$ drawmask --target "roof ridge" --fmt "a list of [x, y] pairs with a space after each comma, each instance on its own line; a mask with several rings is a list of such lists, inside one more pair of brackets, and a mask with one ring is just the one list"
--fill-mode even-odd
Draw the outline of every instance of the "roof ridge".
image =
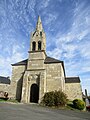
[[65, 83], [80, 83], [80, 77], [79, 76], [77, 77], [65, 77]]
[[71, 77], [67, 76], [66, 78], [79, 78], [79, 76], [69, 76]]
[[12, 66], [17, 65], [23, 65], [27, 64], [27, 60], [29, 59], [24, 59], [26, 60], [23, 60], [19, 62], [12, 64], [11, 63]]
[[49, 58], [57, 61], [64, 62], [62, 61], [52, 57], [46, 56], [46, 58]]

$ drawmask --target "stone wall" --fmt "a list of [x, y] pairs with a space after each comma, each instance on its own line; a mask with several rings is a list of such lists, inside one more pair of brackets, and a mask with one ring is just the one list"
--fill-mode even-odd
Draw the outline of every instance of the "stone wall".
[[65, 92], [68, 97], [69, 100], [80, 99], [82, 100], [82, 91], [80, 83], [65, 83]]
[[8, 97], [11, 97], [11, 88], [9, 87], [12, 87], [8, 84], [0, 84], [0, 91], [8, 92]]
[[12, 68], [12, 72], [11, 85], [12, 97], [17, 99], [18, 100], [22, 99], [21, 98], [22, 85], [23, 81], [23, 75], [26, 68], [26, 66], [24, 65], [21, 65], [17, 66], [13, 66]]
[[64, 78], [64, 74], [61, 63], [54, 63], [52, 64], [46, 64], [46, 92], [57, 90], [63, 90], [64, 88], [64, 80], [65, 82]]
[[33, 70], [36, 69], [34, 70], [39, 69], [44, 69], [44, 62], [46, 55], [44, 51], [38, 51], [36, 52], [29, 52], [29, 57], [27, 69], [29, 70]]

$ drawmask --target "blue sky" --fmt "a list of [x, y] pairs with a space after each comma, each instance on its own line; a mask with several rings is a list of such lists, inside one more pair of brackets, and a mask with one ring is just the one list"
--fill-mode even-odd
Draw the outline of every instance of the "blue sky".
[[11, 76], [11, 70], [12, 72], [11, 65], [13, 63], [15, 63], [21, 60], [28, 58], [28, 52], [30, 45], [30, 34], [35, 28], [38, 16], [39, 15], [40, 15], [43, 25], [44, 30], [46, 34], [47, 41], [47, 54], [50, 56], [64, 61], [67, 76], [80, 76], [83, 92], [85, 88], [89, 91], [87, 92], [90, 93], [90, 0], [0, 0], [0, 76]]

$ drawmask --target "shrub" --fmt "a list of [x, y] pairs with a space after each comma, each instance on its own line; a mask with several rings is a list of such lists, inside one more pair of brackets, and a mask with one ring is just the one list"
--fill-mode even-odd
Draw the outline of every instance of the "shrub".
[[67, 102], [67, 98], [66, 94], [61, 91], [55, 91], [54, 94], [54, 100], [55, 104], [54, 102], [55, 106], [65, 106]]
[[67, 102], [67, 96], [61, 91], [51, 91], [53, 92], [49, 92], [45, 93], [45, 94], [42, 100], [42, 104], [44, 104], [46, 106], [65, 106], [65, 105]]
[[43, 98], [42, 103], [46, 106], [54, 106], [54, 92], [48, 92], [47, 94], [46, 92]]
[[79, 99], [75, 99], [74, 101], [73, 99], [73, 104], [74, 108], [81, 110], [83, 110], [85, 106], [85, 105], [84, 101], [83, 101]]

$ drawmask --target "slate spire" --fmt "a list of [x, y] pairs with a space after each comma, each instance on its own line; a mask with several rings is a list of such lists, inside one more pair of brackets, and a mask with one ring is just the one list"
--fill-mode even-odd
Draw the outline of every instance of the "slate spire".
[[40, 16], [38, 16], [38, 19], [36, 27], [36, 31], [40, 31], [38, 32], [43, 31], [42, 22]]

